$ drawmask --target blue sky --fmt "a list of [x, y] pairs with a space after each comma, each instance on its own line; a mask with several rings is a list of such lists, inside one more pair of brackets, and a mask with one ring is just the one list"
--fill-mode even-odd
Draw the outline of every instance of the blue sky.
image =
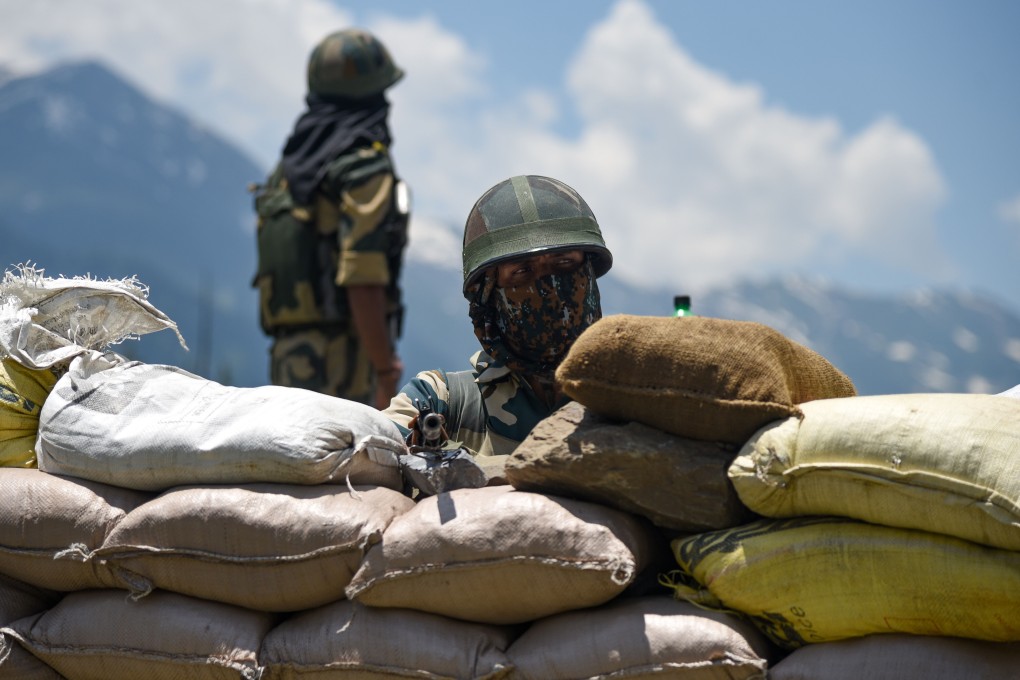
[[92, 0], [86, 3], [0, 1], [0, 64], [25, 73], [64, 59], [100, 57], [147, 91], [235, 141], [261, 165], [270, 165], [301, 105], [303, 65], [312, 44], [332, 27], [363, 25], [380, 34], [409, 74], [392, 92], [397, 163], [415, 191], [414, 255], [457, 266], [459, 230], [470, 204], [489, 186], [515, 173], [551, 174], [578, 188], [593, 207], [618, 261], [613, 273], [638, 284], [698, 290], [738, 279], [793, 274], [823, 278], [841, 286], [889, 293], [938, 286], [989, 293], [1020, 311], [1020, 50], [1020, 3], [1000, 0], [810, 2], [630, 0], [479, 2], [276, 0], [181, 0], [175, 3]]

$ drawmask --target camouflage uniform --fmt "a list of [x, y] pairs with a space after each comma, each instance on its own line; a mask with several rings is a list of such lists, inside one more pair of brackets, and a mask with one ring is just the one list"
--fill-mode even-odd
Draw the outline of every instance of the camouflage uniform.
[[[610, 269], [612, 259], [591, 210], [574, 190], [557, 180], [536, 176], [518, 176], [497, 184], [482, 196], [470, 212], [465, 228], [464, 259], [464, 293], [469, 301], [472, 321], [483, 350], [472, 357], [473, 370], [448, 373], [441, 370], [423, 371], [402, 388], [385, 412], [407, 435], [412, 421], [425, 405], [445, 417], [448, 437], [480, 456], [505, 456], [512, 452], [537, 424], [568, 400], [562, 396], [555, 402], [537, 393], [532, 384], [551, 386], [556, 366], [579, 334], [601, 316], [596, 278]], [[498, 264], [528, 260], [547, 253], [582, 251], [585, 258], [571, 270], [538, 278], [521, 287], [498, 286], [495, 268]]]
[[[281, 162], [255, 196], [259, 217], [259, 267], [254, 283], [260, 293], [260, 322], [264, 331], [272, 337], [270, 377], [273, 384], [305, 388], [371, 405], [377, 381], [367, 351], [354, 329], [346, 290], [347, 286], [380, 286], [385, 288], [387, 324], [392, 348], [399, 336], [402, 311], [399, 283], [402, 257], [407, 240], [407, 209], [401, 205], [401, 185], [388, 150], [389, 133], [385, 121], [388, 106], [380, 93], [402, 76], [379, 42], [364, 32], [349, 29], [327, 36], [312, 53], [308, 66], [309, 112], [297, 123]], [[287, 152], [293, 146], [298, 159], [288, 175]], [[296, 174], [304, 177], [302, 191], [291, 180]], [[336, 154], [328, 147], [331, 137]]]

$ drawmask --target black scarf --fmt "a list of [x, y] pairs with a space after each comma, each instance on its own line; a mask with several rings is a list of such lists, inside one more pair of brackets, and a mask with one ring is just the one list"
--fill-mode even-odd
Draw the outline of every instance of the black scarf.
[[310, 94], [306, 97], [307, 109], [299, 118], [283, 149], [281, 164], [294, 201], [300, 205], [309, 205], [316, 189], [324, 177], [327, 164], [356, 145], [370, 145], [377, 141], [389, 148], [391, 141], [387, 120], [389, 104], [382, 92], [370, 97], [356, 100], [326, 99]]

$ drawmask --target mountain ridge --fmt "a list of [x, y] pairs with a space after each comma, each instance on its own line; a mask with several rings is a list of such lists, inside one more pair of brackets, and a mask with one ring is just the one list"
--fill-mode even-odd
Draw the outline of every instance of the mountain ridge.
[[[266, 175], [245, 153], [171, 107], [153, 100], [100, 62], [67, 63], [37, 75], [0, 80], [0, 147], [10, 151], [0, 158], [0, 232], [4, 267], [32, 261], [51, 275], [136, 276], [151, 289], [150, 301], [176, 321], [193, 351], [184, 354], [170, 333], [158, 333], [115, 349], [143, 361], [173, 364], [227, 384], [254, 386], [268, 381], [268, 342], [257, 325], [257, 295], [250, 285], [255, 266], [254, 215], [246, 187]], [[957, 291], [918, 291], [894, 295], [862, 293], [792, 276], [764, 281], [746, 280], [698, 294], [693, 301], [695, 314], [760, 322], [817, 351], [850, 376], [862, 394], [928, 391], [1000, 392], [1020, 382], [1020, 314], [988, 296]], [[405, 379], [425, 368], [463, 369], [477, 346], [461, 292], [460, 271], [419, 260], [409, 251], [403, 280], [407, 310], [404, 336], [399, 347], [406, 368]], [[674, 291], [637, 288], [611, 273], [599, 280], [605, 314], [670, 315]], [[412, 218], [411, 251], [417, 235]]]

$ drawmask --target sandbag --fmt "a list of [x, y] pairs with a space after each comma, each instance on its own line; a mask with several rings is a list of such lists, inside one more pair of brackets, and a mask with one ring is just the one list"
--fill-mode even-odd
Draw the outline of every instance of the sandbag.
[[699, 317], [647, 317], [628, 315], [605, 316], [582, 333], [556, 371], [556, 379], [566, 394], [599, 414], [619, 420], [639, 422], [684, 437], [742, 445], [759, 428], [769, 422], [801, 414], [797, 406], [802, 402], [857, 394], [851, 380], [820, 355], [759, 323]]
[[346, 591], [348, 597], [370, 606], [409, 608], [470, 621], [495, 624], [520, 623], [567, 610], [601, 604], [620, 594], [633, 582], [654, 552], [652, 527], [641, 519], [614, 509], [580, 501], [518, 491], [505, 485], [475, 489], [462, 489], [425, 498], [410, 511], [394, 520], [384, 533], [382, 542], [370, 548]]
[[90, 559], [108, 561], [121, 586], [145, 596], [153, 587], [263, 611], [295, 611], [318, 606], [344, 597], [344, 590], [369, 546], [378, 542], [391, 520], [414, 507], [412, 499], [385, 487], [356, 487], [352, 490], [334, 485], [308, 486], [263, 484], [239, 486], [183, 487], [171, 490], [126, 514]]
[[878, 524], [942, 533], [999, 548], [1020, 551], [1020, 400], [977, 394], [901, 394], [825, 400], [802, 404], [803, 419], [792, 418], [765, 426], [746, 443], [728, 472], [743, 503], [759, 514], [772, 517], [831, 515], [851, 517]]
[[563, 613], [534, 622], [510, 647], [507, 653], [515, 669], [513, 677], [525, 680], [573, 680], [579, 678], [625, 677], [629, 679], [674, 678], [682, 680], [763, 679], [772, 650], [767, 640], [752, 625], [731, 614], [706, 611], [666, 596], [620, 598], [598, 608]]
[[372, 608], [344, 600], [299, 614], [276, 627], [265, 638], [259, 658], [264, 669], [262, 680], [296, 680], [300, 678], [465, 678], [491, 680], [507, 677], [511, 670], [505, 651], [511, 640], [511, 631], [506, 628], [456, 620], [412, 610]]
[[722, 607], [746, 614], [776, 643], [788, 648], [880, 633], [905, 633], [1000, 641], [1020, 641], [1020, 552], [998, 550], [938, 534], [874, 525], [847, 519], [821, 517], [778, 520], [762, 520], [734, 529], [675, 539], [672, 544], [680, 570], [674, 574], [676, 596], [705, 606]]
[[120, 590], [91, 590], [68, 595], [48, 612], [22, 619], [2, 629], [3, 633], [14, 638], [30, 652], [63, 675], [74, 680], [137, 680], [141, 678], [187, 678], [191, 680], [256, 680], [259, 675], [257, 656], [260, 644], [275, 622], [273, 615], [167, 592], [158, 592], [134, 602]]
[[600, 503], [645, 517], [658, 527], [693, 532], [733, 527], [751, 520], [753, 516], [740, 502], [726, 472], [738, 450], [733, 445], [682, 438], [636, 422], [622, 423], [606, 420], [573, 400], [537, 424], [508, 458], [505, 468], [506, 479], [517, 489], [575, 498]]
[[107, 565], [100, 561], [81, 561], [81, 555], [100, 547], [108, 534], [127, 513], [151, 498], [148, 494], [92, 482], [53, 475], [34, 469], [0, 468], [0, 573], [37, 587], [61, 592], [108, 586], [114, 582]]
[[407, 451], [397, 426], [373, 407], [303, 389], [271, 385], [249, 388], [225, 386], [171, 366], [128, 362], [112, 363], [89, 355], [76, 358], [54, 387], [41, 412], [37, 448], [40, 469], [133, 489], [156, 491], [191, 484], [240, 484], [266, 482], [290, 484], [350, 483], [402, 488], [397, 456]]
[[0, 632], [0, 680], [64, 680], [61, 675], [26, 650], [13, 638]]
[[64, 365], [74, 357], [93, 352], [101, 352], [127, 339], [135, 339], [142, 335], [167, 329], [174, 331], [180, 346], [187, 348], [175, 322], [148, 301], [149, 289], [135, 277], [100, 280], [89, 276], [61, 277], [53, 278], [44, 275], [44, 270], [27, 263], [5, 272], [0, 284], [0, 356], [10, 356], [26, 368], [39, 369]]
[[807, 646], [793, 652], [769, 670], [769, 680], [930, 680], [1000, 680], [1016, 676], [1020, 667], [1020, 643], [1000, 643], [953, 638], [896, 634], [885, 634]]
[[0, 466], [29, 468], [36, 467], [35, 442], [38, 432], [39, 415], [44, 401], [57, 380], [57, 374], [51, 369], [30, 369], [9, 358], [4, 358], [0, 363]]

